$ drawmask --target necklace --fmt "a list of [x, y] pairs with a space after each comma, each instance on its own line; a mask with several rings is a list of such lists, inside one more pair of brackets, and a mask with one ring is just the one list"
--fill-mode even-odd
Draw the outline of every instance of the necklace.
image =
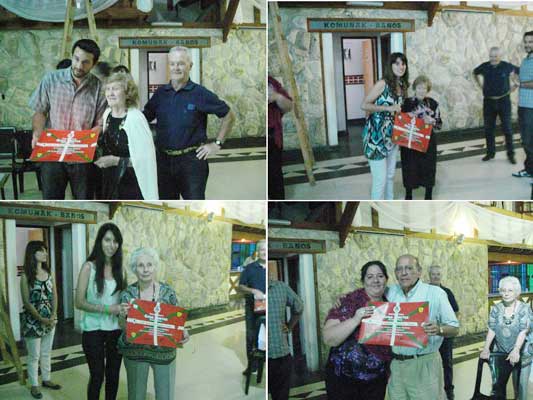
[[515, 301], [515, 303], [513, 306], [513, 310], [512, 314], [508, 317], [505, 315], [505, 311], [504, 309], [503, 318], [503, 323], [508, 326], [512, 324], [515, 317], [516, 303]]

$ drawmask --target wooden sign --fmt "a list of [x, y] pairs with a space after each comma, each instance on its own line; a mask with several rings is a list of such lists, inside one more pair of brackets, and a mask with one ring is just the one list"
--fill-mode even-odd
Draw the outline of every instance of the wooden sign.
[[136, 49], [143, 48], [149, 49], [160, 48], [171, 48], [177, 46], [181, 46], [191, 48], [204, 48], [211, 47], [211, 37], [119, 37], [119, 48], [132, 48]]
[[70, 209], [46, 206], [28, 205], [1, 202], [0, 205], [0, 218], [22, 220], [63, 222], [78, 223], [95, 224], [97, 221], [97, 212], [78, 209]]
[[298, 253], [302, 254], [319, 253], [326, 253], [326, 246], [325, 241], [320, 240], [304, 239], [268, 239], [268, 247], [269, 251], [281, 253]]
[[415, 20], [399, 19], [371, 19], [349, 18], [307, 18], [307, 28], [309, 32], [345, 32], [349, 31], [368, 32], [415, 32]]

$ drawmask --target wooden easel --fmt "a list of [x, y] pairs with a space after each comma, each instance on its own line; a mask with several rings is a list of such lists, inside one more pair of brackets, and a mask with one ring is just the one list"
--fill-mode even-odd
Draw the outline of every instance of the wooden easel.
[[6, 305], [3, 294], [0, 286], [0, 351], [2, 355], [2, 359], [6, 362], [13, 364], [16, 368], [19, 382], [22, 386], [26, 384], [23, 368], [21, 363], [8, 314]]
[[[72, 41], [72, 37], [74, 22], [74, 12], [75, 0], [69, 0], [67, 4], [65, 19], [63, 38], [60, 56], [60, 59], [70, 58], [70, 48]], [[93, 11], [92, 2], [91, 0], [85, 0], [89, 29], [90, 34], [95, 42], [98, 43], [98, 39], [95, 20]]]
[[294, 116], [295, 124], [306, 171], [309, 183], [313, 186], [316, 184], [312, 168], [315, 162], [313, 152], [309, 140], [307, 126], [305, 121], [298, 90], [292, 68], [292, 64], [289, 56], [287, 44], [282, 32], [279, 10], [277, 2], [268, 3], [274, 30], [274, 34], [278, 50], [284, 80], [289, 84], [294, 106]]

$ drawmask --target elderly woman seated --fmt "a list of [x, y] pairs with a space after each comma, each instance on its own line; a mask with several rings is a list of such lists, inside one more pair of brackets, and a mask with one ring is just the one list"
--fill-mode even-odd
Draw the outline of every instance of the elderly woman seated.
[[[176, 352], [175, 348], [128, 343], [125, 332], [125, 315], [122, 313], [120, 321], [124, 331], [121, 336], [118, 343], [119, 352], [123, 355], [127, 373], [128, 387], [128, 400], [142, 400], [146, 399], [148, 373], [150, 366], [153, 370], [156, 400], [174, 400], [176, 368], [175, 364]], [[136, 276], [138, 280], [126, 288], [121, 294], [121, 303], [129, 303], [133, 300], [138, 299], [175, 305], [179, 304], [174, 290], [166, 284], [157, 280], [157, 272], [159, 264], [159, 258], [157, 252], [150, 248], [139, 248], [132, 253], [130, 265], [131, 269]], [[185, 329], [183, 343], [189, 340], [189, 335]]]
[[[492, 370], [498, 370], [493, 384], [492, 395], [494, 399], [506, 399], [506, 385], [512, 368], [515, 397], [519, 400], [527, 400], [529, 375], [533, 353], [531, 348], [532, 344], [527, 340], [532, 314], [530, 306], [518, 299], [521, 293], [521, 286], [519, 280], [512, 276], [506, 276], [499, 281], [499, 290], [503, 301], [494, 305], [491, 309], [489, 317], [489, 327], [484, 348], [480, 354], [480, 358], [489, 360], [490, 354], [490, 348], [494, 341], [493, 351], [508, 354], [505, 359], [491, 359]], [[513, 368], [517, 363], [521, 363], [521, 368]]]

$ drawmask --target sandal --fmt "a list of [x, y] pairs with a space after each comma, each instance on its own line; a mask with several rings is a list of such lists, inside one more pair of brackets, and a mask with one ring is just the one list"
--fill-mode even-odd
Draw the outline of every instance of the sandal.
[[61, 385], [53, 383], [54, 382], [48, 381], [43, 381], [42, 384], [43, 387], [54, 390], [58, 390], [62, 388]]

